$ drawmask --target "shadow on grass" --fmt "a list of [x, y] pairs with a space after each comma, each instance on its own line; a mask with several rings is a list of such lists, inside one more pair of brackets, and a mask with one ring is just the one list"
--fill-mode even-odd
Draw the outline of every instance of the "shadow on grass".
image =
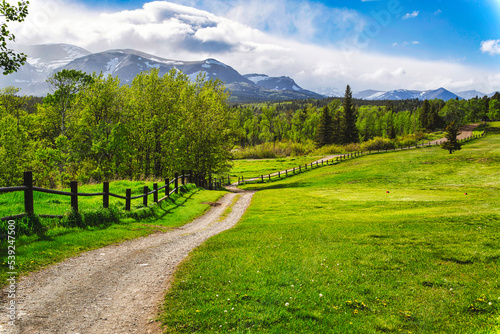
[[[171, 199], [167, 199], [168, 202], [163, 202], [159, 203], [158, 208], [158, 209], [162, 212], [155, 217], [159, 218], [162, 218], [170, 214], [173, 214], [173, 210], [174, 210], [180, 207], [184, 207], [186, 202], [190, 200], [195, 194], [199, 192], [199, 189], [195, 191], [190, 193], [189, 196], [181, 196], [173, 200]], [[169, 205], [168, 209], [165, 209], [162, 207], [164, 203], [167, 204], [175, 204], [172, 206]]]

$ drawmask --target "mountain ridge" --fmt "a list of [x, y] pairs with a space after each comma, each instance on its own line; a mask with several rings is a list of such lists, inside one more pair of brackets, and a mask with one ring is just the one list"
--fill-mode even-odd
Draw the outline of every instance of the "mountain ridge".
[[246, 78], [230, 66], [212, 58], [199, 61], [183, 61], [164, 58], [133, 49], [113, 49], [101, 52], [92, 53], [80, 47], [68, 44], [44, 44], [31, 46], [20, 46], [19, 50], [28, 54], [28, 61], [18, 72], [0, 79], [0, 87], [14, 86], [20, 88], [23, 95], [45, 96], [49, 91], [49, 87], [45, 80], [52, 74], [63, 69], [73, 69], [88, 73], [102, 73], [106, 75], [118, 76], [122, 84], [130, 84], [135, 76], [140, 73], [154, 68], [158, 69], [161, 76], [175, 68], [181, 71], [194, 81], [199, 74], [204, 73], [207, 79], [220, 79], [231, 93], [229, 98], [230, 102], [259, 102], [271, 100], [277, 101], [289, 99], [295, 99], [324, 98], [325, 96], [303, 89], [292, 79], [288, 77], [268, 77], [267, 84], [258, 84]]

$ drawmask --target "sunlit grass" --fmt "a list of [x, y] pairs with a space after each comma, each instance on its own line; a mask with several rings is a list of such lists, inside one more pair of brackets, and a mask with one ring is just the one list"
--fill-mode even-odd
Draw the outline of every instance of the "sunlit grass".
[[235, 228], [209, 240], [193, 253], [190, 259], [182, 265], [166, 298], [162, 320], [168, 333], [215, 332], [314, 333], [497, 333], [500, 329], [500, 234], [500, 138], [497, 129], [490, 129], [488, 137], [465, 144], [461, 150], [451, 155], [437, 146], [367, 156], [301, 174], [289, 179], [271, 183], [246, 185], [246, 189], [259, 189], [245, 216]]
[[[173, 196], [172, 200], [166, 200], [157, 205], [150, 204], [152, 211], [142, 219], [133, 219], [133, 214], [139, 213], [142, 209], [142, 200], [134, 200], [133, 204], [132, 215], [128, 216], [123, 210], [123, 201], [119, 203], [110, 200], [111, 204], [118, 206], [121, 213], [120, 223], [116, 224], [82, 228], [72, 228], [59, 226], [57, 220], [42, 219], [43, 224], [50, 227], [44, 235], [16, 236], [15, 241], [15, 270], [8, 268], [7, 247], [9, 243], [5, 240], [1, 241], [0, 276], [0, 286], [5, 286], [7, 273], [13, 271], [22, 275], [88, 250], [99, 248], [104, 246], [147, 235], [159, 231], [165, 231], [185, 224], [204, 213], [210, 206], [205, 203], [217, 201], [226, 192], [220, 191], [207, 191], [194, 188], [184, 193], [180, 196]], [[45, 212], [49, 214], [64, 214], [71, 204], [62, 202], [55, 205], [52, 201], [62, 198], [53, 195], [45, 197], [41, 196], [35, 202], [35, 213]], [[80, 206], [80, 211], [85, 215], [86, 211], [96, 207], [102, 207], [102, 197], [94, 198], [84, 197]], [[119, 181], [119, 184], [111, 184], [110, 188], [111, 192], [123, 190], [130, 187], [141, 190], [135, 182]], [[92, 188], [97, 186], [84, 186], [81, 191], [90, 192], [99, 192], [99, 190]], [[12, 196], [0, 196], [2, 200], [8, 199], [14, 203]], [[22, 212], [24, 208], [20, 206], [19, 210]], [[12, 213], [20, 213], [16, 211]]]

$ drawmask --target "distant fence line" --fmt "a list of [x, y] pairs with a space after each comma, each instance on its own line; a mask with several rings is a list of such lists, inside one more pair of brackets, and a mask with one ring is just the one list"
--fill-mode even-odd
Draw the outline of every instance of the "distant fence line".
[[[253, 177], [238, 176], [238, 185], [246, 183], [263, 183], [277, 178], [279, 179], [284, 178], [298, 174], [308, 170], [308, 165], [311, 170], [315, 167], [317, 168], [324, 166], [333, 165], [345, 160], [363, 155], [370, 154], [373, 152], [378, 152], [376, 153], [384, 152], [408, 149], [435, 145], [439, 146], [445, 141], [435, 141], [434, 145], [432, 141], [420, 144], [417, 143], [413, 146], [401, 146], [398, 148], [371, 150], [363, 152], [358, 151], [356, 152], [339, 155], [333, 159], [324, 160], [320, 160], [307, 164], [282, 171], [275, 172], [265, 175], [261, 175]], [[473, 135], [457, 141], [460, 142], [465, 142], [485, 136], [484, 130], [483, 133], [479, 135]]]
[[[168, 198], [173, 194], [178, 194], [182, 187], [189, 183], [193, 183], [200, 187], [204, 187], [211, 190], [220, 188], [224, 183], [223, 179], [213, 179], [210, 177], [208, 181], [203, 177], [194, 175], [191, 170], [189, 173], [183, 171], [181, 175], [175, 172], [175, 177], [171, 180], [166, 177], [164, 186], [158, 187], [158, 183], [153, 183], [153, 190], [150, 191], [148, 186], [143, 186], [143, 191], [142, 195], [132, 196], [132, 189], [126, 189], [125, 196], [112, 193], [109, 190], [109, 182], [103, 182], [103, 191], [99, 193], [86, 193], [78, 192], [78, 181], [70, 181], [70, 192], [66, 192], [38, 187], [33, 186], [33, 174], [30, 170], [23, 173], [23, 186], [0, 188], [0, 193], [15, 192], [24, 191], [24, 213], [12, 216], [4, 217], [0, 218], [2, 221], [16, 219], [35, 214], [33, 195], [34, 191], [39, 192], [71, 197], [71, 207], [73, 211], [79, 212], [78, 197], [89, 197], [102, 196], [103, 200], [103, 208], [109, 208], [109, 196], [125, 200], [125, 210], [130, 212], [132, 200], [142, 198], [144, 207], [148, 207], [148, 196], [153, 195], [153, 203], [159, 203]], [[37, 215], [43, 218], [64, 218], [60, 215]], [[164, 189], [164, 196], [159, 198], [160, 191]], [[173, 183], [173, 190], [169, 189]]]

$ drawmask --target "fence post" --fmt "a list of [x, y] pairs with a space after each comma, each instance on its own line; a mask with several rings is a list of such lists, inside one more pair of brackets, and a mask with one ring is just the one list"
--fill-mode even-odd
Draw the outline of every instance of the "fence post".
[[126, 204], [125, 209], [126, 211], [130, 211], [131, 209], [131, 189], [126, 189]]
[[103, 208], [109, 208], [109, 183], [108, 181], [104, 181], [103, 184], [103, 194], [104, 192], [103, 199]]
[[175, 194], [176, 194], [180, 193], [178, 191], [178, 179], [179, 175], [176, 171], [174, 178], [175, 176]]
[[263, 183], [264, 182], [263, 175], [261, 175], [261, 182]]
[[305, 164], [305, 169], [307, 172], [307, 164]]
[[165, 181], [165, 196], [167, 196], [168, 198], [170, 190], [169, 187], [169, 178], [166, 178]]
[[301, 170], [301, 166], [299, 166], [299, 173], [303, 172]]
[[143, 198], [143, 206], [146, 207], [148, 206], [148, 197], [147, 193], [149, 192], [148, 186], [144, 186], [143, 190], [143, 194], [145, 195]]
[[154, 195], [154, 203], [158, 203], [158, 185], [159, 184], [155, 183], [153, 185], [154, 192], [155, 190]]
[[25, 211], [28, 215], [32, 215], [34, 214], [34, 210], [33, 189], [33, 176], [31, 171], [26, 171], [28, 172], [24, 172], [24, 186], [28, 188], [24, 191], [24, 199]]
[[281, 178], [280, 173], [280, 171], [278, 171], [278, 178]]
[[269, 181], [271, 181], [271, 174], [268, 175]]
[[228, 179], [228, 185], [231, 185], [230, 178], [229, 174], [227, 177]]
[[71, 199], [71, 206], [74, 211], [74, 212], [78, 212], [78, 185], [77, 181], [72, 181], [70, 182], [71, 194], [72, 192]]
[[185, 184], [185, 172], [186, 171], [182, 170], [182, 174], [181, 183], [183, 187]]

